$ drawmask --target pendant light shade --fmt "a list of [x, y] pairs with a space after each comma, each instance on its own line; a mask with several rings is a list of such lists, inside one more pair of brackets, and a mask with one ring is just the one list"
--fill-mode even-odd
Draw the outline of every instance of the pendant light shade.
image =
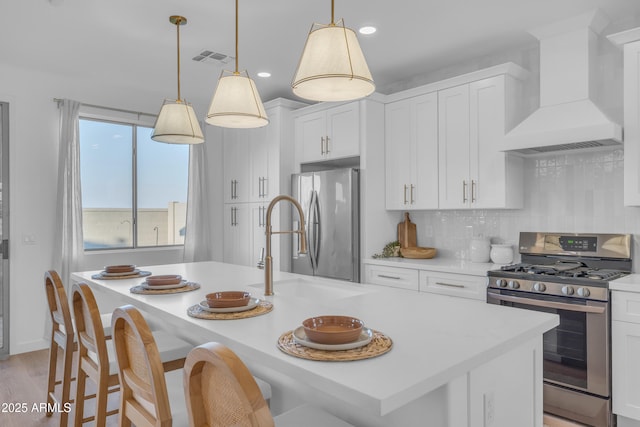
[[346, 101], [360, 98], [370, 95], [375, 89], [375, 85], [355, 33], [352, 29], [346, 28], [342, 19], [334, 24], [333, 18], [334, 2], [332, 1], [331, 23], [327, 25], [321, 24], [313, 24], [309, 34], [297, 69], [293, 79], [292, 88], [294, 94], [302, 98], [317, 101]]
[[265, 126], [269, 123], [263, 104], [254, 82], [249, 76], [247, 71], [238, 72], [238, 0], [234, 3], [236, 8], [235, 35], [236, 40], [235, 49], [235, 72], [223, 70], [218, 81], [205, 121], [212, 125], [230, 128], [253, 128]]
[[198, 144], [204, 142], [204, 137], [194, 110], [190, 103], [180, 99], [180, 72], [179, 27], [187, 23], [186, 18], [179, 16], [171, 16], [169, 19], [171, 23], [176, 25], [177, 31], [177, 66], [178, 96], [176, 100], [165, 99], [155, 123], [151, 139], [160, 142], [178, 144]]
[[232, 128], [252, 128], [266, 126], [269, 122], [265, 110], [253, 80], [249, 76], [246, 71], [240, 72], [223, 71], [219, 79], [206, 119], [207, 123], [218, 126]]

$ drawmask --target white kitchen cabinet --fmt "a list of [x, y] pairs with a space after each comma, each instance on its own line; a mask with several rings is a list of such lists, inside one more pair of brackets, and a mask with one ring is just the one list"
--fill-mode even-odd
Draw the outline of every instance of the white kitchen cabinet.
[[301, 154], [298, 158], [300, 163], [305, 163], [359, 156], [360, 133], [359, 104], [357, 101], [301, 115], [294, 119], [295, 135], [296, 144], [301, 146]]
[[398, 288], [419, 291], [419, 271], [415, 269], [395, 267], [383, 266], [367, 264], [365, 267], [365, 283], [368, 283]]
[[608, 36], [614, 43], [623, 45], [624, 57], [623, 83], [624, 87], [624, 174], [624, 206], [640, 206], [640, 28], [634, 29]]
[[612, 390], [613, 412], [619, 416], [623, 416], [632, 420], [640, 421], [640, 293], [612, 291]]
[[427, 271], [420, 271], [419, 282], [419, 288], [421, 292], [427, 292], [478, 300], [483, 302], [486, 301], [487, 276], [477, 276], [469, 275]]
[[502, 147], [512, 103], [517, 83], [513, 77], [506, 75], [500, 75], [438, 91], [439, 133], [438, 155], [439, 159], [439, 209], [448, 209], [521, 208], [523, 204], [522, 191], [522, 158], [499, 151]]
[[[265, 240], [266, 210], [270, 201], [279, 194], [288, 194], [290, 186], [290, 175], [294, 172], [293, 127], [292, 111], [305, 104], [279, 99], [265, 104], [265, 109], [270, 120], [269, 126], [253, 129], [225, 129], [223, 133], [224, 181], [224, 243], [223, 258], [225, 262], [250, 266], [257, 265]], [[290, 252], [287, 245], [280, 245], [280, 235], [276, 235], [273, 240], [272, 249], [275, 269], [279, 269], [281, 264], [287, 264]], [[289, 222], [289, 211], [285, 210], [282, 216], [277, 206], [272, 213], [272, 225], [274, 230], [283, 229]]]
[[435, 92], [389, 103], [385, 107], [385, 162], [386, 184], [386, 210], [400, 209], [405, 210], [438, 209], [438, 96]]

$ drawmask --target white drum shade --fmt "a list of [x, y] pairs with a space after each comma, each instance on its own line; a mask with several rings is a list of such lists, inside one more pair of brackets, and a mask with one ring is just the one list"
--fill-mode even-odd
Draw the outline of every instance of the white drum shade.
[[156, 121], [151, 139], [161, 142], [179, 144], [198, 144], [204, 142], [204, 137], [194, 110], [190, 104], [183, 100], [165, 100]]
[[220, 77], [205, 120], [209, 124], [222, 127], [235, 128], [253, 128], [265, 126], [269, 123], [264, 107], [253, 80], [249, 76], [247, 72], [231, 72], [224, 70]]

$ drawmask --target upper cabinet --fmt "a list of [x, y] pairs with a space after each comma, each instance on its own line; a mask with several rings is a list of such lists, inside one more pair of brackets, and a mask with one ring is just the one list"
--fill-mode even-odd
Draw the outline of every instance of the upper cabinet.
[[350, 157], [359, 155], [360, 134], [359, 125], [359, 104], [357, 101], [297, 116], [294, 120], [296, 144], [301, 146], [301, 153], [298, 157], [299, 163], [305, 163]]
[[390, 210], [397, 209], [438, 209], [438, 97], [436, 92], [397, 101], [385, 105], [385, 132], [386, 208]]
[[624, 99], [624, 206], [640, 206], [640, 27], [620, 33], [610, 35], [609, 39], [615, 43], [623, 46], [624, 56], [624, 69], [623, 73]]
[[393, 95], [385, 110], [386, 209], [463, 209], [522, 208], [522, 158], [501, 151], [505, 134], [514, 123], [516, 116], [522, 112], [516, 103], [520, 90], [520, 80], [528, 73], [516, 64], [509, 63], [478, 71]]
[[522, 190], [522, 158], [500, 151], [506, 130], [506, 80], [509, 76], [501, 75], [444, 90], [438, 92], [439, 116], [439, 209], [490, 208], [523, 208]]

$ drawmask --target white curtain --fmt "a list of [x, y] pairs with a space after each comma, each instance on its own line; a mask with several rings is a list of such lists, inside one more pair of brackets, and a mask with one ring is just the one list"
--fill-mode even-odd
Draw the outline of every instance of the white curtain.
[[186, 216], [186, 227], [184, 251], [184, 262], [204, 261], [208, 261], [212, 260], [212, 251], [210, 239], [209, 206], [208, 188], [207, 159], [206, 150], [207, 142], [190, 146], [188, 189], [187, 209]]
[[80, 175], [79, 124], [79, 116], [80, 102], [65, 99], [58, 104], [61, 111], [60, 123], [57, 200], [56, 219], [56, 233], [53, 264], [66, 286], [70, 285], [70, 273], [80, 270], [83, 264], [84, 253], [82, 227], [82, 209]]

